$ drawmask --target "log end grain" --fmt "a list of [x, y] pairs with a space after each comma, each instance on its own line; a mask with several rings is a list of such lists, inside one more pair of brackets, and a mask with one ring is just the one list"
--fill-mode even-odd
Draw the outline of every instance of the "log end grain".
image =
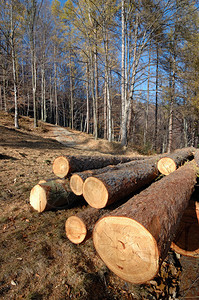
[[79, 244], [85, 240], [87, 234], [87, 230], [85, 225], [84, 223], [79, 217], [75, 216], [70, 216], [66, 221], [65, 225], [65, 229], [66, 235], [71, 242], [77, 244]]
[[117, 216], [108, 216], [99, 220], [94, 227], [93, 237], [94, 245], [100, 257], [111, 271], [124, 280], [136, 284], [143, 283], [153, 278], [157, 274], [159, 267], [159, 255], [156, 241], [149, 231], [141, 225], [141, 224], [130, 218]]
[[161, 158], [158, 162], [157, 167], [160, 173], [164, 175], [168, 175], [176, 170], [177, 168], [176, 164], [174, 160], [168, 157], [165, 157]]
[[39, 212], [43, 212], [45, 209], [47, 204], [47, 200], [46, 191], [43, 187], [38, 184], [31, 189], [30, 196], [30, 204], [35, 210]]
[[96, 208], [98, 209], [103, 208], [107, 205], [108, 201], [108, 192], [103, 182], [97, 178], [93, 177], [90, 177], [86, 179], [83, 185], [83, 196], [86, 201], [91, 207]]
[[70, 187], [73, 193], [77, 195], [82, 195], [83, 193], [83, 184], [84, 182], [81, 177], [77, 174], [73, 174], [70, 179]]
[[60, 178], [63, 178], [67, 176], [69, 172], [69, 167], [70, 169], [69, 164], [67, 158], [63, 156], [60, 156], [58, 157], [54, 160], [52, 168], [53, 168], [53, 171], [56, 176]]

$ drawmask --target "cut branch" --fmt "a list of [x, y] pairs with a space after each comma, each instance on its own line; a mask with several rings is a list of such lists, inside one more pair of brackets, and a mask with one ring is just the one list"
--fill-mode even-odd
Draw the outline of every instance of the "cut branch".
[[162, 262], [166, 256], [179, 224], [182, 215], [188, 205], [191, 196], [196, 182], [196, 177], [197, 169], [194, 162], [190, 162], [176, 171], [151, 185], [151, 186], [132, 198], [109, 215], [102, 218], [97, 222], [94, 228], [93, 235], [94, 245], [98, 253], [107, 266], [118, 276], [127, 281], [134, 283], [143, 283], [153, 278], [157, 273]]

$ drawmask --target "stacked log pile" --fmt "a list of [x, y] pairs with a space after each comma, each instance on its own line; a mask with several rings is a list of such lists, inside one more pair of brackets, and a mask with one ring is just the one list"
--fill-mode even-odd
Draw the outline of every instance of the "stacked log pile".
[[[65, 227], [66, 235], [72, 243], [79, 244], [93, 236], [94, 245], [99, 255], [107, 266], [117, 275], [124, 280], [134, 283], [143, 283], [153, 278], [157, 273], [162, 262], [166, 257], [170, 246], [179, 253], [191, 256], [199, 256], [199, 245], [191, 239], [185, 240], [184, 233], [187, 229], [181, 225], [187, 219], [192, 220], [194, 215], [196, 216], [191, 234], [194, 238], [199, 231], [198, 227], [198, 205], [197, 201], [189, 207], [189, 201], [194, 190], [197, 176], [197, 164], [199, 164], [199, 152], [192, 148], [185, 148], [168, 155], [158, 155], [151, 157], [133, 157], [106, 156], [102, 157], [74, 156], [61, 156], [56, 158], [53, 163], [53, 172], [59, 178], [40, 182], [30, 191], [30, 205], [39, 212], [50, 209], [57, 209], [61, 207], [68, 208], [79, 202], [84, 198], [89, 205], [86, 209], [76, 215], [70, 217], [66, 220]], [[193, 248], [188, 248], [187, 244], [194, 244]], [[195, 160], [191, 159], [195, 153]], [[185, 163], [188, 159], [192, 162]], [[158, 176], [162, 174], [168, 176]]]

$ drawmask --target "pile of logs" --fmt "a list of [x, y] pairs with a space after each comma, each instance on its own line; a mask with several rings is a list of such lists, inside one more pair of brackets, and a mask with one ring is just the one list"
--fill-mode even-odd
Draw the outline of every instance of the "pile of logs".
[[199, 162], [199, 151], [194, 148], [183, 148], [171, 154], [158, 155], [150, 157], [97, 156], [61, 156], [56, 158], [53, 163], [53, 171], [57, 179], [43, 180], [33, 187], [30, 194], [30, 203], [34, 209], [40, 212], [50, 209], [69, 208], [80, 202], [84, 198], [89, 205], [86, 209], [76, 215], [70, 217], [66, 220], [65, 227], [66, 235], [72, 243], [79, 244], [93, 236], [93, 242], [97, 252], [108, 268], [121, 278], [132, 283], [143, 283], [153, 278], [157, 273], [161, 264], [166, 257], [170, 247], [180, 254], [199, 257], [199, 242], [196, 236], [199, 232], [199, 205], [197, 201], [189, 202], [196, 186]]

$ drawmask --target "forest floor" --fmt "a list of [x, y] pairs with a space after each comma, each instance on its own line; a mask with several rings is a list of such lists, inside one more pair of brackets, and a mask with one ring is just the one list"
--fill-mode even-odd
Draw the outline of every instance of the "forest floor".
[[158, 275], [148, 283], [140, 285], [133, 285], [122, 280], [115, 275], [105, 266], [96, 253], [91, 239], [81, 245], [74, 245], [66, 238], [64, 227], [65, 222], [68, 217], [86, 207], [84, 202], [77, 207], [66, 210], [49, 211], [39, 214], [30, 208], [29, 199], [30, 190], [39, 180], [53, 178], [52, 163], [57, 156], [71, 154], [97, 155], [112, 154], [126, 154], [132, 156], [139, 155], [136, 152], [121, 148], [117, 143], [109, 143], [104, 140], [94, 140], [91, 135], [40, 122], [37, 129], [33, 129], [33, 120], [27, 117], [21, 117], [19, 121], [20, 129], [14, 129], [13, 114], [0, 112], [0, 238], [0, 299], [25, 299], [29, 300], [50, 299], [54, 300], [71, 299], [177, 299], [199, 299], [199, 258], [190, 258], [181, 256], [172, 251], [169, 252], [168, 256], [162, 265]]

